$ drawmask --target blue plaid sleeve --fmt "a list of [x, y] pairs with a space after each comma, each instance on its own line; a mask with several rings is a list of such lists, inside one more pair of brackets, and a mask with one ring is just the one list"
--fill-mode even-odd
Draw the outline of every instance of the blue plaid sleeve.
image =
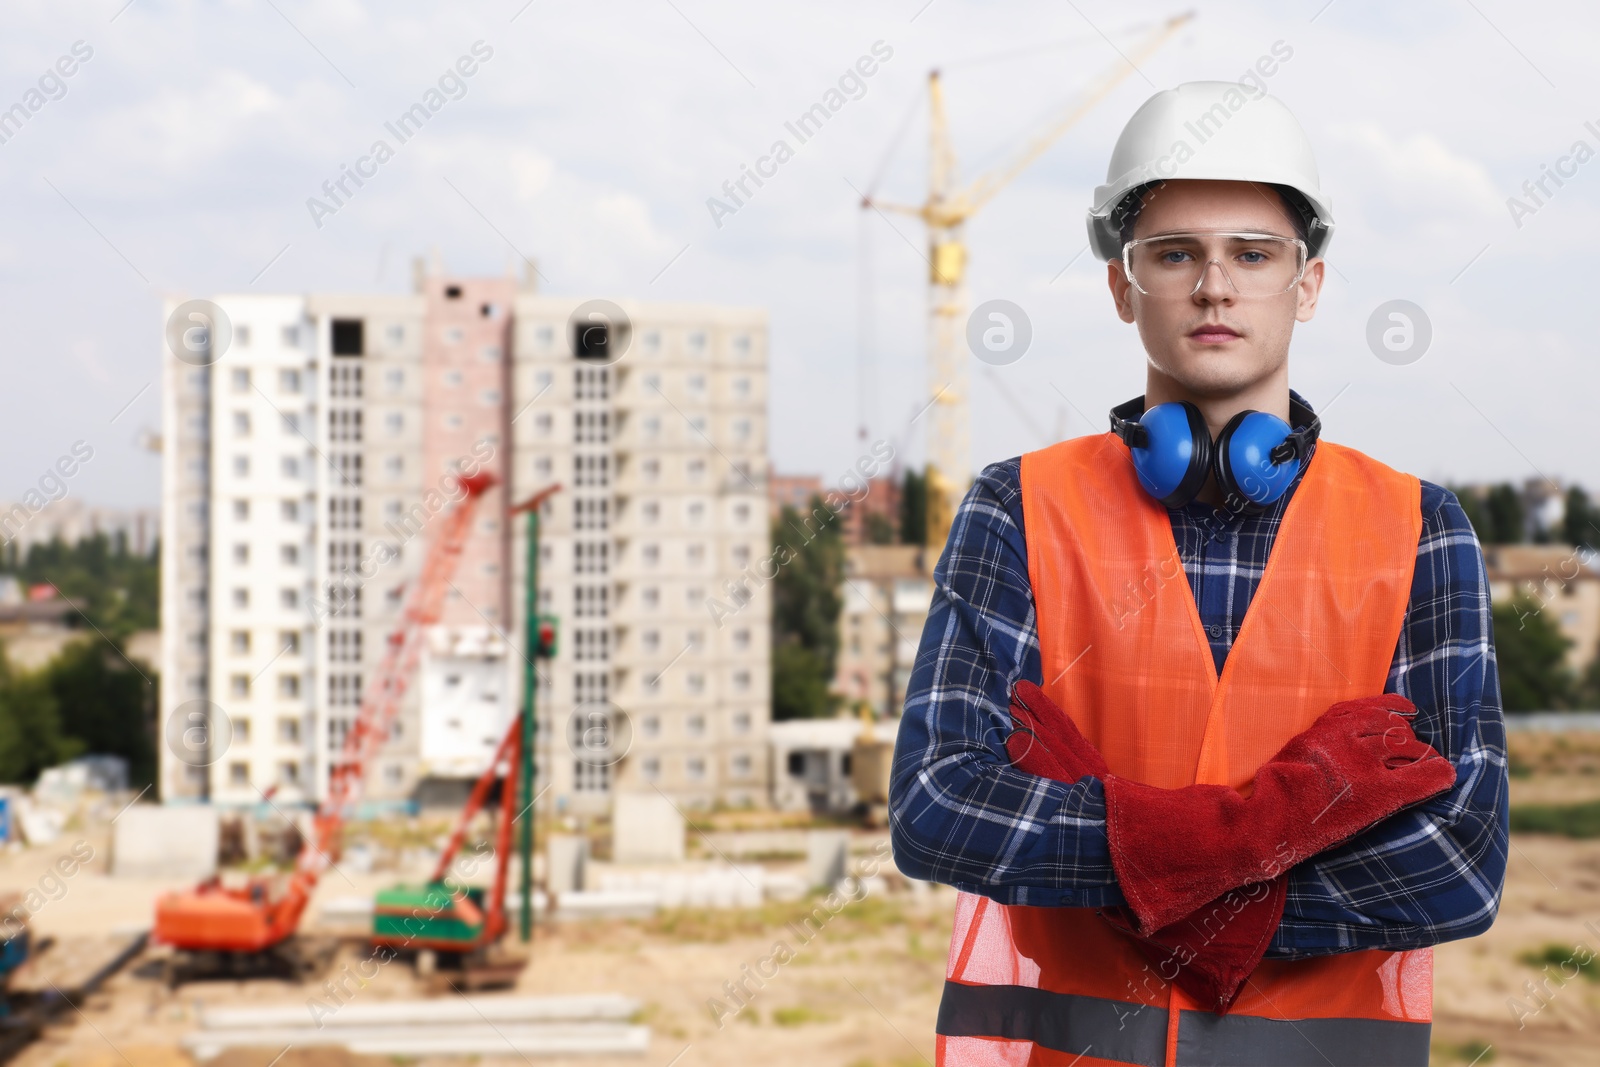
[[896, 865], [910, 877], [947, 884], [1010, 904], [1088, 906], [1122, 903], [1105, 836], [1103, 787], [1096, 777], [1065, 784], [1011, 768], [1003, 743], [1010, 726], [1009, 688], [1019, 676], [1039, 679], [1041, 671], [1034, 609], [1021, 526], [1020, 459], [986, 467], [965, 496], [933, 573], [934, 595], [909, 682], [896, 742], [889, 792], [891, 842]]
[[1291, 869], [1284, 918], [1266, 955], [1270, 958], [1294, 958], [1371, 948], [1408, 949], [1474, 936], [1488, 929], [1496, 917], [1503, 887], [1509, 839], [1508, 768], [1498, 673], [1493, 642], [1490, 596], [1481, 546], [1456, 497], [1442, 487], [1423, 481], [1424, 520], [1408, 610], [1385, 690], [1407, 696], [1417, 707], [1414, 732], [1457, 766], [1457, 784], [1442, 795], [1396, 814], [1354, 838]]

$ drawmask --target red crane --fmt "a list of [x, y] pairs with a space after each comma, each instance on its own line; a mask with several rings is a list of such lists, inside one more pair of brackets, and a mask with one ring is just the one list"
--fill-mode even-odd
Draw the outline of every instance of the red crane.
[[282, 893], [274, 897], [270, 880], [260, 876], [239, 887], [224, 886], [218, 876], [191, 889], [164, 894], [158, 901], [152, 940], [189, 952], [258, 953], [276, 949], [297, 930], [302, 915], [323, 871], [331, 864], [345, 819], [361, 797], [366, 767], [392, 729], [401, 702], [415, 674], [428, 628], [439, 620], [446, 590], [459, 562], [478, 500], [498, 480], [488, 471], [460, 478], [465, 494], [448, 515], [428, 551], [421, 572], [409, 593], [400, 622], [389, 636], [382, 665], [366, 689], [358, 715], [347, 732], [340, 755], [330, 764], [327, 794], [314, 817], [311, 838], [303, 843], [292, 875]]

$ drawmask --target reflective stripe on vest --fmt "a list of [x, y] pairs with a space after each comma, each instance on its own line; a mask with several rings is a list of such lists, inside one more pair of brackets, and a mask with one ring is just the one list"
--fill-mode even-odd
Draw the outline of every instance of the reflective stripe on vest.
[[[1220, 677], [1174, 540], [1169, 513], [1139, 487], [1125, 444], [1110, 433], [1068, 440], [1021, 458], [1024, 529], [1038, 624], [1044, 690], [1101, 751], [1113, 773], [1170, 789], [1196, 783], [1227, 784], [1247, 794], [1258, 767], [1334, 702], [1383, 692], [1407, 606], [1421, 525], [1419, 480], [1323, 439], [1286, 509], [1266, 566]], [[1351, 952], [1296, 961], [1263, 960], [1226, 1017], [1206, 1012], [1150, 967], [1132, 943], [1086, 909], [1009, 906], [960, 892], [937, 1031], [938, 1067], [977, 1064], [1089, 1064], [1327, 1063], [1427, 1063], [1432, 1001], [1432, 950]], [[1307, 858], [1282, 851], [1280, 870]]]

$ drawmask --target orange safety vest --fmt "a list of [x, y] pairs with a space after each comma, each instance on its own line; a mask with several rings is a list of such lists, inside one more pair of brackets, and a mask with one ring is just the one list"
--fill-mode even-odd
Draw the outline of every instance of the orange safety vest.
[[[1419, 481], [1350, 448], [1321, 440], [1286, 510], [1263, 574], [1219, 679], [1165, 508], [1140, 488], [1125, 443], [1109, 432], [1065, 441], [1021, 457], [1021, 479], [1028, 564], [1036, 607], [1044, 689], [1121, 776], [1165, 788], [1223, 782], [1248, 795], [1257, 768], [1336, 701], [1383, 693], [1407, 605], [1421, 527]], [[959, 896], [935, 1041], [937, 1065], [1262, 1064], [1427, 1064], [1432, 1014], [1432, 952], [1365, 950], [1293, 961], [1264, 960], [1227, 1014], [1209, 1013], [1151, 968], [1133, 943], [1086, 908], [1011, 906], [963, 892]]]

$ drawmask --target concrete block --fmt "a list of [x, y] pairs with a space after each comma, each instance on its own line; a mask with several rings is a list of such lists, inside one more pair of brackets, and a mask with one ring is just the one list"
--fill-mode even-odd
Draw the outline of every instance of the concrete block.
[[811, 886], [832, 886], [845, 876], [847, 870], [850, 833], [845, 830], [810, 830], [807, 834], [807, 879]]
[[685, 857], [685, 818], [667, 797], [654, 793], [620, 793], [614, 797], [612, 814], [613, 862], [628, 863], [682, 862]]
[[551, 834], [547, 839], [547, 887], [550, 892], [565, 893], [585, 888], [585, 870], [589, 855], [589, 842], [587, 837], [568, 834]]
[[113, 829], [111, 874], [115, 877], [165, 879], [193, 881], [209, 878], [216, 873], [220, 831], [216, 808], [200, 805], [168, 806], [135, 804], [117, 817]]

